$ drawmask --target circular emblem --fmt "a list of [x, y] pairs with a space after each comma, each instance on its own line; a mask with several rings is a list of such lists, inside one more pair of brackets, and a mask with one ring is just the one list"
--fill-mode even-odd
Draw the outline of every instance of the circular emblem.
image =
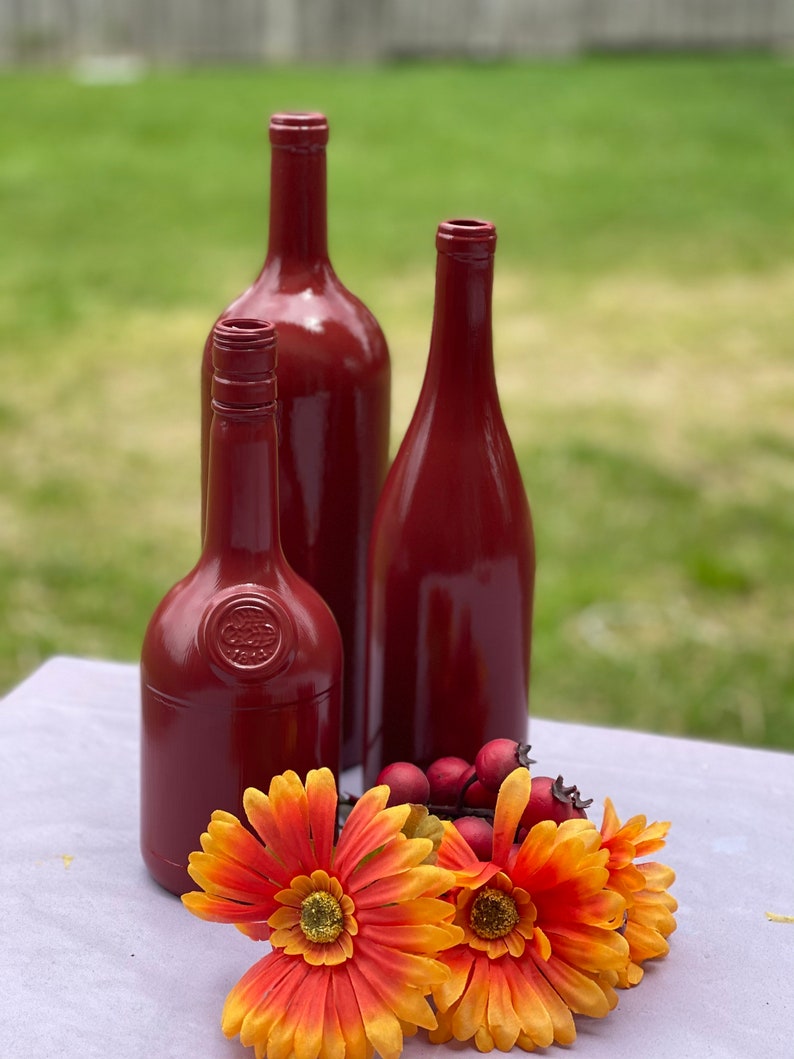
[[292, 624], [287, 613], [277, 601], [260, 594], [234, 589], [219, 602], [216, 598], [202, 622], [202, 637], [204, 649], [215, 664], [226, 670], [259, 678], [277, 670], [287, 661], [293, 642]]

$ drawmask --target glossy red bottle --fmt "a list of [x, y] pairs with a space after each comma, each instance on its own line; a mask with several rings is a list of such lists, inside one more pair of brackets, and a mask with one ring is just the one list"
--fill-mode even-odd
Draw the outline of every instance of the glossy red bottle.
[[[279, 338], [280, 446], [280, 507], [284, 545], [289, 562], [326, 599], [339, 624], [345, 651], [345, 680], [343, 702], [343, 767], [348, 767], [361, 761], [363, 734], [364, 663], [366, 627], [366, 552], [376, 503], [388, 466], [390, 399], [390, 366], [386, 341], [373, 315], [341, 284], [328, 258], [326, 223], [326, 147], [329, 123], [321, 113], [277, 114], [270, 120], [271, 166], [269, 242], [266, 260], [257, 280], [220, 316], [255, 316], [274, 321]], [[210, 416], [211, 352], [207, 343], [202, 374], [202, 463], [205, 484]]]
[[492, 223], [458, 219], [439, 225], [434, 318], [428, 363], [417, 407], [386, 481], [374, 519], [369, 558], [365, 783], [372, 784], [383, 765], [405, 759], [424, 767], [437, 757], [453, 754], [472, 761], [483, 742], [496, 737], [526, 738], [530, 650], [535, 561], [533, 530], [528, 501], [499, 404], [493, 362], [491, 304], [496, 233]]
[[141, 837], [142, 855], [153, 878], [176, 894], [195, 887], [185, 870], [189, 853], [199, 848], [199, 840], [215, 808], [241, 816], [243, 791], [250, 785], [266, 790], [272, 776], [291, 767], [303, 778], [308, 770], [324, 765], [339, 771], [342, 649], [339, 631], [327, 604], [289, 565], [282, 550], [279, 531], [276, 408], [276, 345], [273, 325], [257, 320], [230, 320], [215, 326], [213, 337], [214, 372], [209, 453], [206, 528], [202, 553], [196, 567], [165, 596], [153, 615], [145, 635], [141, 664], [142, 698]]

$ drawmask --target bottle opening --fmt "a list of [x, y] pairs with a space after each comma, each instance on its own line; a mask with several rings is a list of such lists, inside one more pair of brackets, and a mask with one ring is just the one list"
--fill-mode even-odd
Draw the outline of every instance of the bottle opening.
[[277, 392], [276, 384], [277, 342], [275, 326], [267, 321], [245, 318], [231, 318], [217, 322], [213, 330], [213, 368], [212, 398], [214, 402], [232, 406], [247, 407], [269, 404], [276, 400]]
[[215, 348], [224, 349], [253, 349], [262, 350], [276, 346], [276, 334], [275, 325], [269, 321], [253, 318], [229, 318], [219, 321], [215, 326], [213, 332], [213, 344]]
[[496, 246], [496, 228], [492, 222], [474, 218], [464, 218], [445, 221], [438, 226], [436, 240], [437, 250], [450, 254], [478, 258], [486, 258], [493, 254]]
[[274, 114], [270, 119], [269, 134], [271, 144], [278, 146], [299, 148], [322, 147], [328, 142], [329, 134], [328, 122], [326, 116], [319, 112], [287, 112]]

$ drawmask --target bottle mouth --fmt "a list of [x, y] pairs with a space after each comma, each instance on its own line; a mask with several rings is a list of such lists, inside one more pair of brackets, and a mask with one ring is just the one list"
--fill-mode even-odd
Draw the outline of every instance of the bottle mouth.
[[230, 318], [217, 322], [213, 330], [213, 374], [212, 393], [213, 400], [225, 405], [249, 407], [271, 403], [276, 400], [277, 392], [275, 369], [277, 362], [277, 336], [274, 324], [264, 320], [249, 318]]
[[269, 138], [272, 145], [297, 148], [323, 147], [328, 143], [329, 129], [327, 117], [319, 112], [284, 112], [272, 115], [269, 125]]
[[442, 222], [438, 227], [436, 237], [436, 249], [454, 256], [463, 256], [469, 258], [487, 258], [494, 254], [497, 238], [495, 225], [489, 221], [473, 218], [458, 218]]
[[250, 348], [261, 352], [273, 348], [273, 361], [275, 366], [275, 352], [277, 339], [275, 325], [271, 322], [256, 318], [232, 318], [218, 320], [213, 330], [213, 347], [221, 351], [245, 349]]

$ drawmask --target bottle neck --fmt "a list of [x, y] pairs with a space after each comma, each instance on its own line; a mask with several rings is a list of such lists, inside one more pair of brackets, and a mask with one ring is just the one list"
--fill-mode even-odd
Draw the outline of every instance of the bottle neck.
[[279, 264], [282, 268], [314, 266], [319, 267], [328, 264], [326, 153], [324, 145], [314, 144], [297, 146], [272, 144], [269, 227], [267, 265]]
[[492, 252], [470, 254], [450, 252], [439, 247], [437, 262], [434, 313], [427, 370], [423, 389], [438, 392], [443, 404], [448, 407], [454, 402], [477, 403], [496, 395], [492, 334], [492, 299], [494, 260]]
[[279, 533], [276, 403], [249, 409], [232, 408], [213, 401], [213, 418], [210, 436], [207, 507], [204, 554], [221, 557], [232, 554], [258, 568], [283, 557]]

